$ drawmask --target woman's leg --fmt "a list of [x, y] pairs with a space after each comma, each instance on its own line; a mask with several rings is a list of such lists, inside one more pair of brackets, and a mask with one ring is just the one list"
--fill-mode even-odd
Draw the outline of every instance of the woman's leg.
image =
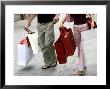
[[78, 27], [75, 31], [74, 29], [74, 34], [76, 45], [78, 48], [78, 55], [79, 59], [77, 69], [80, 71], [84, 70], [83, 69], [83, 59], [81, 47], [81, 32], [79, 32], [79, 28]]
[[82, 74], [80, 75], [84, 74], [85, 68], [85, 60], [84, 56], [83, 47], [81, 40], [81, 31], [85, 30], [84, 31], [88, 28], [87, 27], [83, 27], [79, 28], [80, 27], [75, 27], [76, 30], [74, 30], [74, 34], [76, 43], [76, 45], [78, 48], [78, 55], [79, 59], [77, 68], [78, 72], [78, 75]]
[[86, 24], [84, 27], [83, 25], [80, 29], [79, 27], [80, 34], [79, 32], [80, 36], [80, 41], [79, 54], [79, 62], [78, 64], [79, 76], [80, 74], [83, 75], [85, 74], [85, 60], [83, 47], [81, 39], [81, 33], [82, 31], [86, 31], [88, 28], [88, 26]]

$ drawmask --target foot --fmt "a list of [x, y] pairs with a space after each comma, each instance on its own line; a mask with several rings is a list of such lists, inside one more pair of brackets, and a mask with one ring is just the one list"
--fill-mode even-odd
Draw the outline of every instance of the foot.
[[57, 63], [57, 61], [50, 66], [52, 67], [56, 67]]
[[85, 75], [85, 71], [84, 70], [82, 71], [78, 71], [77, 74], [79, 76], [84, 76]]
[[46, 65], [42, 66], [42, 69], [47, 69], [51, 67], [51, 65], [44, 64]]
[[79, 76], [84, 76], [86, 72], [86, 68], [85, 66], [83, 71], [81, 71], [77, 69], [77, 73], [75, 73]]

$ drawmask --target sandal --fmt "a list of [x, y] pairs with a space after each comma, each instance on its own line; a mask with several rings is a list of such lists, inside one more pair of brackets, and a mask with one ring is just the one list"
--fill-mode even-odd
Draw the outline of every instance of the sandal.
[[86, 75], [85, 74], [85, 71], [79, 71], [78, 70], [77, 75], [82, 76]]
[[83, 71], [81, 71], [77, 69], [76, 68], [77, 72], [76, 74], [79, 76], [84, 76], [86, 72], [86, 68], [85, 66]]

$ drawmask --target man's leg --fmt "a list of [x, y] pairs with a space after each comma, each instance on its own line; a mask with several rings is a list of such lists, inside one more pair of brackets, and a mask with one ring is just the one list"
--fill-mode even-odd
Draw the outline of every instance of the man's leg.
[[38, 23], [38, 33], [39, 35], [38, 42], [41, 49], [41, 51], [43, 54], [44, 59], [44, 63], [47, 65], [50, 65], [51, 63], [51, 57], [50, 57], [48, 49], [46, 45], [45, 44], [45, 28], [46, 26]]
[[49, 54], [51, 58], [51, 64], [56, 63], [56, 58], [54, 45], [53, 44], [55, 39], [54, 32], [54, 25], [51, 21], [48, 25], [48, 26], [45, 33], [45, 45], [47, 46], [49, 53]]

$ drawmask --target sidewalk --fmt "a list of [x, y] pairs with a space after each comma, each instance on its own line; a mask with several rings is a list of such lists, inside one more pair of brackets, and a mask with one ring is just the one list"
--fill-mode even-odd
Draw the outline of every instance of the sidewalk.
[[[54, 68], [50, 68], [46, 70], [42, 70], [41, 67], [43, 64], [43, 57], [41, 52], [39, 52], [36, 56], [35, 54], [33, 58], [26, 67], [21, 66], [17, 64], [17, 45], [18, 41], [26, 35], [23, 29], [25, 25], [26, 20], [22, 20], [22, 21], [15, 22], [14, 25], [14, 75], [19, 76], [76, 76], [74, 71], [77, 65], [78, 59], [77, 54], [77, 50], [76, 48], [75, 55], [73, 56], [68, 57], [67, 62], [66, 64], [59, 64]], [[96, 69], [97, 65], [97, 32], [95, 31], [89, 31], [81, 33], [84, 35], [82, 35], [83, 43], [85, 52], [86, 62], [87, 60], [86, 66], [87, 64], [87, 69], [86, 76], [96, 76], [97, 74], [97, 67]], [[58, 22], [57, 25], [56, 23], [54, 27], [55, 37], [55, 42], [59, 36], [59, 29], [58, 29], [60, 25]], [[32, 24], [30, 28], [31, 31], [36, 31], [37, 25], [37, 23], [36, 18], [35, 18], [32, 23]], [[91, 33], [95, 33], [96, 34], [91, 34]]]

